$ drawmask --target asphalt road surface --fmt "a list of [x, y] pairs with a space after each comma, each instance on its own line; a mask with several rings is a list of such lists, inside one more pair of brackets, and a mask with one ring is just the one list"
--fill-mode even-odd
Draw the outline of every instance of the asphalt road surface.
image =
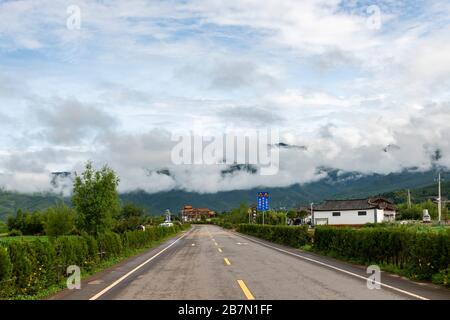
[[52, 299], [212, 299], [298, 299], [302, 300], [313, 299], [450, 299], [450, 290], [426, 283], [413, 282], [398, 276], [381, 273], [381, 289], [369, 289], [367, 285], [367, 274], [365, 268], [329, 258], [274, 244], [254, 238], [242, 235], [211, 225], [196, 225], [182, 235], [172, 239], [160, 246], [82, 281], [82, 290], [65, 290], [49, 298]]

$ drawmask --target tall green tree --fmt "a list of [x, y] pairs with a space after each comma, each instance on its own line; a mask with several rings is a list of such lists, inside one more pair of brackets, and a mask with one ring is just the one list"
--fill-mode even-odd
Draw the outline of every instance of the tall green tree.
[[72, 200], [73, 205], [78, 214], [77, 222], [79, 229], [85, 231], [90, 234], [97, 234], [101, 232], [111, 230], [114, 224], [114, 220], [118, 215], [120, 211], [120, 202], [117, 190], [119, 179], [114, 171], [107, 166], [102, 167], [98, 172], [92, 167], [92, 163], [88, 162], [83, 173], [75, 176]]

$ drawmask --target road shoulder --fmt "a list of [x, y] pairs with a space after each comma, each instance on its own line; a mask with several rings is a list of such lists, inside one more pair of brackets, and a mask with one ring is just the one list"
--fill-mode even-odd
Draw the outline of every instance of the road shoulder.
[[135, 269], [139, 267], [157, 255], [163, 256], [165, 248], [167, 248], [175, 244], [177, 241], [185, 236], [193, 230], [192, 226], [191, 228], [180, 233], [168, 239], [162, 243], [139, 254], [128, 258], [112, 266], [81, 280], [81, 289], [75, 289], [71, 290], [67, 289], [62, 290], [45, 298], [45, 300], [88, 300], [94, 297], [113, 284], [118, 282], [122, 278]]
[[[369, 275], [366, 271], [368, 266], [359, 265], [325, 256], [315, 253], [278, 244], [234, 231], [226, 230], [242, 238], [278, 251], [296, 258], [304, 260], [315, 264], [319, 267], [331, 269], [355, 277], [359, 277], [363, 282]], [[427, 282], [414, 281], [405, 277], [382, 271], [381, 276], [381, 283], [388, 289], [391, 287], [395, 288], [397, 292], [403, 291], [411, 296], [416, 295], [416, 298], [424, 298], [434, 300], [450, 300], [450, 290], [440, 286]]]

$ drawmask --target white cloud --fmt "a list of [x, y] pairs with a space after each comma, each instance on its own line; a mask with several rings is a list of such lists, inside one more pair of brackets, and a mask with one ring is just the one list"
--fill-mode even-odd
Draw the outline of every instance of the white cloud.
[[[77, 1], [82, 13], [81, 29], [77, 31], [66, 30], [66, 1], [4, 1], [0, 5], [0, 113], [2, 126], [8, 126], [8, 133], [0, 137], [0, 185], [23, 191], [48, 190], [51, 171], [81, 171], [84, 162], [91, 158], [97, 165], [108, 164], [121, 175], [121, 191], [141, 189], [154, 192], [176, 188], [202, 192], [248, 188], [261, 185], [282, 186], [318, 179], [317, 167], [330, 167], [367, 173], [389, 173], [407, 167], [429, 168], [433, 152], [440, 150], [443, 156], [438, 163], [450, 167], [449, 125], [450, 87], [449, 6], [443, 1], [432, 6], [413, 8], [402, 2], [379, 1], [383, 23], [380, 30], [372, 30], [366, 27], [367, 14], [364, 2], [274, 0], [266, 1], [143, 1]], [[271, 127], [281, 130], [286, 143], [307, 146], [306, 150], [292, 148], [281, 150], [280, 172], [275, 178], [241, 172], [222, 176], [223, 166], [173, 166], [170, 161], [171, 134], [180, 130], [204, 133]], [[157, 173], [166, 167], [172, 174]]]

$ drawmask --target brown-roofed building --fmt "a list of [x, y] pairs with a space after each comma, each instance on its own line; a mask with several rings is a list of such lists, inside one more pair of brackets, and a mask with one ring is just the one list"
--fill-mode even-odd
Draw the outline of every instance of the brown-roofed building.
[[193, 222], [198, 221], [207, 220], [215, 216], [215, 212], [207, 208], [194, 208], [190, 205], [185, 205], [181, 211], [182, 221], [185, 222]]
[[320, 204], [313, 207], [313, 219], [315, 225], [322, 225], [326, 224], [331, 225], [362, 225], [368, 223], [390, 222], [395, 220], [395, 205], [390, 201], [380, 197], [376, 197], [374, 198], [339, 200], [327, 200]]

